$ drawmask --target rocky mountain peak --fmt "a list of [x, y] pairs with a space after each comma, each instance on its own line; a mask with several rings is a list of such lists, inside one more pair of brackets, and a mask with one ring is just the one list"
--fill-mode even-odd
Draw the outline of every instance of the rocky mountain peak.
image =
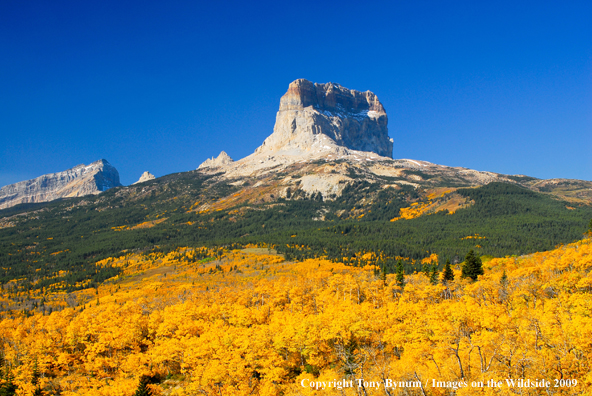
[[121, 186], [118, 170], [106, 160], [102, 159], [87, 165], [81, 164], [65, 171], [43, 175], [34, 179], [28, 180], [5, 186], [0, 189], [0, 209], [11, 207], [23, 203], [45, 202], [68, 197], [78, 197], [91, 194], [98, 194], [111, 188]]
[[298, 79], [290, 84], [287, 91], [280, 100], [280, 111], [285, 110], [302, 110], [307, 107], [311, 106], [316, 109], [323, 111], [342, 112], [350, 113], [354, 114], [364, 112], [372, 111], [386, 115], [384, 108], [374, 93], [369, 91], [363, 92], [349, 89], [332, 82], [321, 84], [317, 83], [313, 83], [305, 79]]
[[256, 151], [257, 155], [271, 152], [292, 155], [329, 151], [343, 155], [349, 150], [372, 152], [382, 156], [392, 158], [393, 141], [388, 136], [388, 119], [383, 106], [375, 94], [369, 91], [363, 92], [349, 89], [334, 83], [317, 84], [304, 79], [298, 79], [290, 84], [287, 91], [280, 100], [280, 108], [277, 114], [274, 131]]
[[134, 184], [142, 183], [147, 181], [155, 179], [155, 176], [149, 172], [147, 171], [145, 171], [141, 176], [137, 182], [133, 183]]
[[234, 162], [234, 161], [225, 151], [221, 151], [221, 152], [218, 157], [214, 158], [214, 157], [206, 159], [197, 169], [210, 168], [215, 168], [230, 164]]

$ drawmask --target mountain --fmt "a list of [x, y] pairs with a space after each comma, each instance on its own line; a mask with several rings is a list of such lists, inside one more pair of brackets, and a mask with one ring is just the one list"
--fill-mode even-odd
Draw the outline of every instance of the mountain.
[[352, 150], [372, 152], [382, 156], [392, 158], [393, 140], [388, 137], [388, 119], [383, 106], [375, 94], [369, 91], [363, 92], [348, 89], [334, 83], [319, 84], [303, 79], [298, 79], [290, 84], [287, 92], [282, 96], [273, 132], [255, 152], [259, 154], [297, 156], [332, 155], [342, 155]]
[[141, 176], [139, 180], [132, 184], [137, 184], [145, 182], [151, 180], [155, 179], [155, 176], [149, 172], [147, 171], [145, 171]]
[[[362, 132], [353, 143], [342, 138], [353, 132], [326, 125], [328, 108], [361, 95], [332, 84], [331, 90], [345, 93], [329, 101], [327, 84], [300, 84], [282, 103], [273, 138], [249, 156], [234, 162], [225, 152], [202, 163], [197, 170], [167, 175], [147, 182], [113, 188], [105, 192], [0, 210], [0, 324], [3, 330], [4, 390], [17, 385], [36, 393], [114, 394], [114, 390], [147, 394], [146, 385], [166, 396], [176, 389], [212, 394], [301, 394], [301, 380], [354, 377], [393, 379], [403, 388], [413, 378], [431, 378], [438, 378], [441, 366], [457, 380], [467, 379], [451, 356], [463, 358], [465, 371], [476, 382], [482, 378], [481, 359], [467, 359], [478, 348], [488, 354], [492, 373], [517, 377], [542, 378], [576, 378], [592, 360], [588, 338], [580, 334], [590, 327], [591, 239], [556, 247], [579, 239], [592, 225], [592, 182], [566, 179], [542, 180], [522, 175], [507, 175], [439, 165], [417, 160], [388, 158], [388, 143], [361, 114], [370, 101], [378, 113], [378, 103], [366, 92], [360, 112], [354, 104], [337, 116], [341, 125], [358, 126]], [[460, 265], [470, 251], [482, 258], [483, 276], [475, 282], [461, 279]], [[284, 139], [281, 125], [292, 117], [309, 118], [310, 128], [300, 128], [297, 120], [291, 139]], [[449, 352], [435, 354], [430, 365], [409, 364], [422, 359], [427, 346]], [[529, 355], [528, 364], [510, 364], [518, 349]], [[444, 262], [452, 262], [452, 277], [439, 284]], [[204, 373], [203, 367], [213, 362], [223, 363]], [[47, 354], [48, 343], [36, 342], [51, 337], [52, 353]]]
[[210, 159], [206, 159], [202, 164], [201, 163], [197, 169], [210, 168], [218, 168], [222, 166], [230, 164], [234, 162], [232, 158], [224, 151], [222, 151], [219, 155], [219, 156], [215, 158], [213, 157]]
[[[200, 165], [198, 170], [236, 186], [245, 185], [243, 189], [228, 199], [222, 200], [224, 208], [247, 202], [255, 203], [274, 200], [280, 198], [321, 196], [323, 200], [333, 200], [340, 195], [345, 188], [360, 180], [385, 188], [396, 188], [411, 187], [416, 190], [425, 190], [427, 195], [442, 188], [456, 198], [450, 200], [460, 205], [465, 205], [453, 193], [458, 187], [474, 187], [496, 182], [515, 184], [539, 192], [548, 193], [570, 202], [592, 203], [592, 182], [564, 179], [542, 180], [522, 175], [507, 175], [458, 167], [450, 167], [419, 160], [403, 159], [392, 159], [393, 141], [388, 135], [388, 119], [385, 109], [375, 94], [369, 91], [361, 92], [333, 83], [317, 84], [304, 79], [298, 79], [291, 83], [281, 99], [273, 132], [253, 154], [234, 162], [223, 151], [217, 159], [209, 159]], [[206, 210], [220, 206], [215, 201], [202, 202], [197, 210]], [[456, 205], [446, 204], [446, 210], [455, 210]], [[440, 209], [431, 206], [430, 210]]]
[[98, 194], [111, 188], [121, 186], [117, 169], [103, 159], [102, 159], [87, 165], [82, 164], [62, 172], [48, 174], [29, 180], [5, 186], [0, 189], [0, 209], [8, 208], [23, 203], [33, 203], [46, 202], [61, 198], [78, 197], [93, 194]]
[[[205, 161], [197, 170], [168, 175], [147, 183], [115, 188], [100, 194], [0, 210], [0, 285], [19, 278], [17, 291], [54, 287], [70, 290], [91, 287], [119, 273], [120, 267], [95, 263], [100, 260], [133, 252], [171, 252], [180, 246], [228, 249], [253, 244], [273, 247], [290, 260], [324, 256], [329, 260], [364, 265], [363, 257], [371, 251], [382, 259], [374, 262], [388, 272], [393, 272], [396, 260], [404, 259], [407, 270], [421, 269], [420, 261], [433, 254], [458, 263], [472, 248], [480, 255], [507, 256], [553, 249], [556, 245], [580, 239], [592, 217], [592, 182], [566, 179], [543, 180], [523, 175], [508, 175], [440, 165], [418, 160], [389, 158], [392, 148], [386, 129], [387, 115], [374, 94], [349, 90], [336, 84], [317, 84], [297, 79], [282, 98], [273, 134], [253, 154], [234, 162], [224, 151], [217, 157]], [[295, 127], [286, 131], [286, 122]], [[355, 142], [349, 140], [356, 130]]]

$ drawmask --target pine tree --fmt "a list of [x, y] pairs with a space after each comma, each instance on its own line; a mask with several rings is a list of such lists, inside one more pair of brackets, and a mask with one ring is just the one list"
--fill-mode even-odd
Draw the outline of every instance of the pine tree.
[[438, 274], [437, 265], [435, 264], [433, 264], [431, 269], [429, 279], [430, 277], [430, 282], [432, 285], [436, 285], [438, 282]]
[[31, 382], [32, 385], [37, 386], [41, 375], [39, 371], [37, 360], [36, 359], [33, 366], [33, 370]]
[[508, 294], [507, 289], [509, 283], [506, 271], [504, 269], [504, 271], [500, 280], [501, 289], [500, 292], [500, 296], [502, 300], [505, 300], [506, 299]]
[[41, 374], [39, 370], [37, 360], [35, 360], [33, 368], [32, 378], [31, 380], [31, 384], [35, 386], [35, 389], [33, 393], [33, 396], [43, 396], [44, 394], [39, 385], [39, 380], [41, 376]]
[[384, 266], [383, 266], [381, 270], [380, 277], [380, 278], [383, 282], [384, 287], [385, 286], [387, 285], [386, 276], [386, 270]]
[[430, 267], [428, 263], [424, 263], [422, 267], [422, 271], [426, 277], [430, 277]]
[[507, 287], [508, 283], [508, 278], [505, 269], [500, 280], [500, 283], [504, 288]]
[[483, 275], [484, 273], [482, 266], [482, 262], [480, 258], [475, 254], [473, 250], [470, 250], [468, 254], [467, 254], [465, 258], [465, 262], [462, 268], [462, 278], [470, 278], [474, 281], [476, 281], [479, 275]]
[[0, 388], [0, 396], [11, 396], [16, 395], [17, 386], [15, 385], [13, 381], [9, 381], [11, 382], [5, 382]]
[[134, 394], [134, 396], [152, 396], [152, 391], [147, 387], [148, 383], [149, 382], [147, 377], [143, 376], [140, 380], [139, 386]]
[[401, 260], [400, 259], [397, 263], [396, 268], [396, 280], [399, 287], [404, 287], [405, 283], [404, 269], [403, 264]]
[[454, 273], [451, 267], [450, 261], [451, 260], [447, 259], [442, 275], [442, 283], [445, 284], [454, 280]]
[[17, 387], [15, 383], [14, 382], [14, 378], [11, 373], [7, 366], [6, 368], [5, 377], [5, 381], [0, 388], [0, 396], [12, 396], [16, 394]]

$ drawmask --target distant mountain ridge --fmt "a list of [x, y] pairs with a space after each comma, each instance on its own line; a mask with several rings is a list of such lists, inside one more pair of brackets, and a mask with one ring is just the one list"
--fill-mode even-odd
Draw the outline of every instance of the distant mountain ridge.
[[[590, 205], [592, 201], [592, 182], [563, 179], [543, 180], [521, 175], [507, 175], [458, 167], [450, 167], [417, 160], [392, 158], [394, 141], [388, 135], [388, 119], [386, 111], [376, 95], [370, 91], [362, 92], [349, 89], [335, 83], [318, 84], [299, 78], [290, 84], [287, 91], [281, 98], [273, 132], [251, 155], [235, 161], [223, 150], [217, 158], [206, 159], [196, 170], [218, 182], [230, 183], [234, 187], [243, 186], [242, 192], [222, 200], [224, 208], [237, 204], [269, 202], [279, 199], [315, 198], [325, 200], [335, 200], [345, 190], [361, 180], [386, 188], [403, 189], [410, 187], [427, 196], [442, 187], [451, 192], [458, 188], [483, 186], [494, 181], [520, 185], [534, 191], [552, 195], [567, 202]], [[121, 186], [118, 171], [104, 159], [86, 166], [80, 165], [69, 170], [6, 186], [0, 189], [0, 210], [22, 203], [45, 202], [60, 198], [75, 197], [99, 193], [113, 187]], [[214, 200], [200, 201], [196, 208], [200, 210], [221, 209]], [[137, 183], [145, 182], [155, 177], [146, 171]], [[461, 199], [451, 199], [459, 205], [464, 205]], [[447, 210], [454, 210], [450, 205], [446, 205]]]
[[152, 180], [156, 179], [155, 178], [155, 176], [149, 172], [147, 171], [145, 171], [141, 176], [138, 181], [135, 182], [134, 185], [137, 184]]
[[121, 186], [118, 170], [105, 159], [101, 159], [88, 165], [81, 164], [65, 171], [43, 175], [34, 179], [28, 180], [5, 186], [0, 189], [0, 209], [8, 208], [23, 203], [31, 203], [46, 202], [61, 198], [78, 197], [93, 194], [98, 194], [111, 188]]
[[201, 163], [197, 169], [210, 168], [217, 168], [234, 162], [232, 158], [224, 151], [223, 151], [217, 156], [219, 157], [214, 158], [214, 157], [206, 159], [203, 163]]

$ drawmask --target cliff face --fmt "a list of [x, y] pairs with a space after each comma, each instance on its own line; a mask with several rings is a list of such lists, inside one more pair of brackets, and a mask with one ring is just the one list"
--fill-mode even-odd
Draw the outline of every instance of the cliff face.
[[347, 89], [336, 83], [316, 84], [302, 78], [291, 83], [285, 95], [281, 98], [274, 131], [256, 151], [257, 155], [272, 152], [297, 155], [311, 152], [328, 150], [342, 155], [348, 149], [375, 153], [381, 156], [392, 158], [393, 142], [388, 136], [388, 119], [383, 106], [375, 94], [369, 91], [363, 92]]
[[121, 186], [117, 169], [105, 160], [101, 159], [88, 165], [80, 165], [62, 172], [43, 175], [37, 178], [5, 186], [0, 189], [0, 210], [23, 203], [30, 203], [45, 202], [68, 197], [78, 197], [91, 194], [97, 194], [114, 187]]

